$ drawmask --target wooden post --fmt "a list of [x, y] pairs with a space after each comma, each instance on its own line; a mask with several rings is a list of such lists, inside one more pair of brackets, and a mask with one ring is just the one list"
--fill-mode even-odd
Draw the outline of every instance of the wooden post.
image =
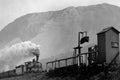
[[71, 65], [74, 65], [75, 63], [75, 57], [73, 57], [72, 60], [71, 64], [72, 63]]
[[48, 62], [47, 64], [46, 62], [46, 70], [48, 70], [48, 65], [47, 67]]
[[58, 61], [58, 66], [60, 69], [60, 61]]
[[85, 56], [85, 63], [87, 66], [87, 53]]
[[55, 61], [55, 69], [56, 67], [56, 62], [58, 61]]
[[76, 64], [76, 49], [74, 47], [73, 58], [74, 56], [73, 61], [73, 65]]
[[80, 41], [80, 33], [82, 32], [79, 32], [78, 35], [78, 52], [79, 56], [78, 61], [78, 66], [80, 66], [81, 60], [81, 55], [80, 57], [81, 52]]
[[67, 59], [65, 59], [65, 63], [67, 67]]
[[83, 63], [83, 56], [81, 56], [81, 63]]
[[53, 65], [53, 61], [52, 64], [52, 69], [54, 69]]
[[75, 51], [75, 65], [76, 63], [76, 57], [77, 59], [76, 54], [76, 48]]

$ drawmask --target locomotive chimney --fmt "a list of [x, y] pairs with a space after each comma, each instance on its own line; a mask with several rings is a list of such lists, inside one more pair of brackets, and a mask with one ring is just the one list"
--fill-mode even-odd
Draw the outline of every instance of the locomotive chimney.
[[35, 61], [38, 62], [39, 56], [39, 50], [37, 49], [32, 49], [32, 51], [31, 51], [33, 55], [37, 56], [36, 57]]
[[36, 62], [38, 62], [39, 56], [40, 55], [36, 55]]

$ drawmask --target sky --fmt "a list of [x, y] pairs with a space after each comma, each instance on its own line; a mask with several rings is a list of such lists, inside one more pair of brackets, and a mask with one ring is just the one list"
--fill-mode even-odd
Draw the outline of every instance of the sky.
[[63, 9], [70, 6], [76, 6], [74, 7], [81, 6], [85, 6], [97, 4], [106, 3], [112, 4], [118, 6], [120, 6], [120, 0], [0, 0], [0, 30], [5, 27], [5, 26], [13, 21], [17, 18], [24, 15], [31, 13], [40, 12], [45, 12], [50, 11]]

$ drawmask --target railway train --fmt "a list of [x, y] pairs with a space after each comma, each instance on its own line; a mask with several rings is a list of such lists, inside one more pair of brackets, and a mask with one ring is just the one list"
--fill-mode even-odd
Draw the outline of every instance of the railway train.
[[34, 58], [33, 61], [29, 61], [24, 63], [24, 65], [20, 65], [15, 67], [15, 69], [6, 71], [1, 73], [0, 74], [0, 79], [3, 78], [11, 77], [23, 75], [28, 73], [35, 72], [42, 72], [42, 64], [40, 62], [36, 61], [35, 60]]

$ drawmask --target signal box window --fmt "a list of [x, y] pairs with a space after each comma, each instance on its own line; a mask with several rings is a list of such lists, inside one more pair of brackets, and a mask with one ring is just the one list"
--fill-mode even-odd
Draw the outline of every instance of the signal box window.
[[118, 48], [119, 46], [118, 42], [113, 42], [111, 43], [112, 47], [113, 48]]

